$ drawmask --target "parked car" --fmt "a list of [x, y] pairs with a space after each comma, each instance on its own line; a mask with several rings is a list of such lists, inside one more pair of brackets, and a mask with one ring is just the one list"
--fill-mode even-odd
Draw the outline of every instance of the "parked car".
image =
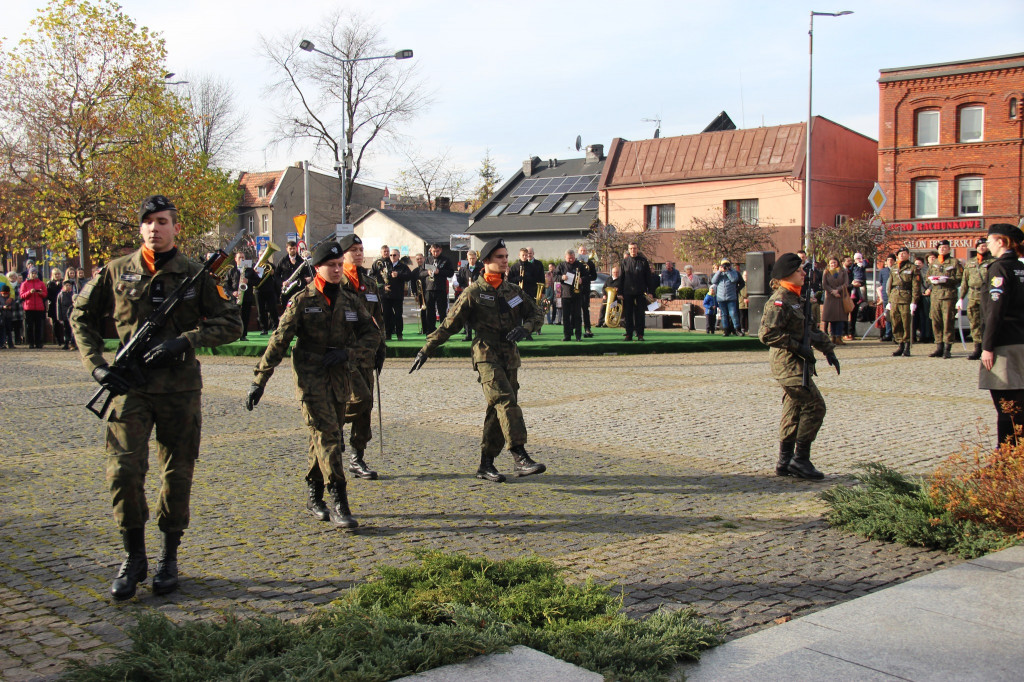
[[598, 273], [595, 280], [591, 284], [591, 289], [590, 298], [594, 298], [603, 299], [605, 296], [604, 290], [611, 278], [609, 274], [605, 273]]

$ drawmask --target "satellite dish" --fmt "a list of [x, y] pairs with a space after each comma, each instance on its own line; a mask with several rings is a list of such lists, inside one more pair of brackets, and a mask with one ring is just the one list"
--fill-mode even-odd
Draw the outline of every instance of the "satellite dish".
[[581, 150], [582, 146], [582, 139], [580, 135], [577, 135], [575, 142], [575, 149], [577, 152]]

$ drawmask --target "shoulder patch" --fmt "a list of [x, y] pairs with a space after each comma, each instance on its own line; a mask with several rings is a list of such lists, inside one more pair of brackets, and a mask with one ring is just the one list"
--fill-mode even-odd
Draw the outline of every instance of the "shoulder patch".
[[216, 289], [219, 296], [224, 300], [230, 300], [229, 295], [225, 291], [223, 287], [219, 284], [217, 284]]
[[1002, 287], [1004, 280], [1002, 277], [991, 277], [991, 285], [997, 288]]
[[784, 305], [782, 301], [780, 300], [776, 300], [773, 304], [777, 307], [783, 307]]

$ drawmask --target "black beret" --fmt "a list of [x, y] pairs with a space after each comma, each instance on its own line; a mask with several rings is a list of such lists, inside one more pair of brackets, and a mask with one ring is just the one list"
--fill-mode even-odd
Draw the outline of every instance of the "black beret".
[[500, 248], [507, 248], [502, 238], [498, 238], [489, 241], [483, 246], [480, 252], [480, 260], [485, 260], [490, 257], [494, 251]]
[[1024, 242], [1024, 233], [1017, 227], [1008, 223], [998, 223], [990, 225], [988, 232], [989, 235], [995, 234], [1005, 236], [1018, 244]]
[[324, 242], [315, 248], [312, 254], [312, 262], [314, 266], [318, 266], [329, 260], [341, 258], [343, 255], [343, 251], [339, 244], [333, 240]]
[[939, 246], [943, 246], [943, 245], [947, 246], [951, 246], [951, 244], [949, 240], [948, 239], [944, 239], [939, 241], [937, 245]]
[[343, 237], [338, 243], [338, 244], [341, 249], [342, 253], [348, 250], [353, 246], [357, 244], [362, 244], [361, 238], [354, 234], [350, 234]]
[[170, 210], [177, 210], [174, 205], [165, 195], [152, 195], [143, 202], [139, 210], [139, 223], [141, 224], [149, 214]]
[[907, 252], [909, 255], [910, 251], [907, 246], [901, 246], [897, 251], [896, 253], [898, 254], [902, 252]]
[[771, 276], [774, 279], [782, 279], [794, 273], [802, 264], [800, 257], [793, 253], [785, 253], [776, 261], [772, 269]]
[[983, 244], [986, 244], [987, 242], [986, 238], [979, 237], [975, 242], [975, 246], [979, 246]]

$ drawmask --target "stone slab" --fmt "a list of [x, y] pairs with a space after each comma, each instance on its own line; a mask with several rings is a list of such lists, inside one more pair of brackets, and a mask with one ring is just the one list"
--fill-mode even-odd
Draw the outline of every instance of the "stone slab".
[[486, 680], [500, 680], [504, 682], [603, 682], [604, 676], [584, 669], [525, 646], [514, 646], [506, 653], [481, 656], [462, 663], [445, 666], [401, 679], [423, 682], [478, 682]]

